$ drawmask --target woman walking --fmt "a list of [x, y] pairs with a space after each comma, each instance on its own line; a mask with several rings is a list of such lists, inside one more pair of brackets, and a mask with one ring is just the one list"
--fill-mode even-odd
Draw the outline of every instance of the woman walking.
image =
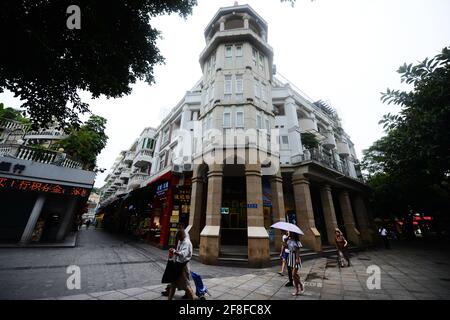
[[295, 233], [291, 233], [289, 240], [287, 242], [287, 246], [289, 250], [287, 261], [288, 272], [292, 274], [292, 277], [296, 291], [291, 295], [296, 296], [304, 293], [304, 286], [300, 279], [299, 270], [301, 266], [300, 249], [302, 246], [299, 240], [299, 236]]
[[179, 230], [179, 241], [176, 250], [172, 248], [170, 250], [175, 257], [174, 278], [174, 282], [170, 286], [168, 299], [172, 301], [176, 289], [186, 291], [186, 295], [188, 299], [193, 300], [193, 293], [192, 289], [190, 285], [190, 274], [189, 261], [191, 260], [193, 248], [190, 240], [187, 236], [185, 230]]
[[339, 262], [341, 267], [343, 267], [343, 263], [341, 263], [341, 257], [343, 256], [347, 262], [347, 264], [348, 268], [351, 264], [350, 263], [350, 259], [348, 249], [348, 243], [340, 229], [336, 228], [335, 231], [335, 241], [336, 247], [338, 251], [338, 256]]
[[289, 251], [287, 247], [287, 241], [289, 237], [289, 232], [286, 232], [286, 234], [283, 234], [282, 237], [282, 244], [281, 248], [280, 257], [282, 261], [281, 271], [277, 273], [280, 274], [282, 277], [284, 274], [284, 270], [286, 266], [287, 256], [288, 258]]

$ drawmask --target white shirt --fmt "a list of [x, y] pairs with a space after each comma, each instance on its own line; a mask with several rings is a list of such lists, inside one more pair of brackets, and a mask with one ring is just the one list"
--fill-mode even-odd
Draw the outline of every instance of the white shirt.
[[[287, 239], [288, 241], [288, 237], [287, 235], [283, 235], [282, 238], [283, 243], [286, 243]], [[289, 249], [286, 247], [284, 250], [284, 252], [289, 253]]]
[[387, 230], [384, 228], [380, 228], [380, 232], [381, 236], [387, 236]]
[[177, 249], [176, 251], [180, 254], [176, 255], [176, 262], [182, 263], [190, 261], [192, 257], [193, 247], [191, 242], [189, 238], [187, 236], [183, 241], [179, 241], [178, 244]]

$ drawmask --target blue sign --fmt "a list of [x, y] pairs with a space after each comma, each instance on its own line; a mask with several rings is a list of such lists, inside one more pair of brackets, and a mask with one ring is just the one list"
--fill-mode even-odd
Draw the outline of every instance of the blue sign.
[[229, 214], [229, 208], [227, 207], [222, 207], [221, 210], [221, 214], [225, 215], [226, 213], [226, 215]]
[[247, 208], [257, 208], [257, 204], [249, 203], [251, 204], [247, 204]]
[[157, 186], [156, 190], [156, 194], [159, 196], [163, 195], [167, 191], [169, 186], [169, 182], [165, 182]]

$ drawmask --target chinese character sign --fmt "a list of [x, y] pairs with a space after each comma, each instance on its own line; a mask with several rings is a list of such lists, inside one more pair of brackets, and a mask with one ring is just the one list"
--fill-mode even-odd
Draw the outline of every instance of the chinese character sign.
[[80, 197], [87, 197], [89, 194], [89, 189], [78, 187], [63, 186], [58, 184], [53, 184], [41, 182], [24, 180], [6, 178], [4, 177], [0, 177], [0, 190], [5, 189], [25, 191], [39, 192], [57, 194], [73, 196]]

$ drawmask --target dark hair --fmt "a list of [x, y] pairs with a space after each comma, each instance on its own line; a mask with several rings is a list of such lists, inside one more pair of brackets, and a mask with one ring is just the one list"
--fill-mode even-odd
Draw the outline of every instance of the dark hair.
[[299, 241], [299, 235], [296, 233], [292, 233], [292, 236], [293, 240], [298, 241]]

